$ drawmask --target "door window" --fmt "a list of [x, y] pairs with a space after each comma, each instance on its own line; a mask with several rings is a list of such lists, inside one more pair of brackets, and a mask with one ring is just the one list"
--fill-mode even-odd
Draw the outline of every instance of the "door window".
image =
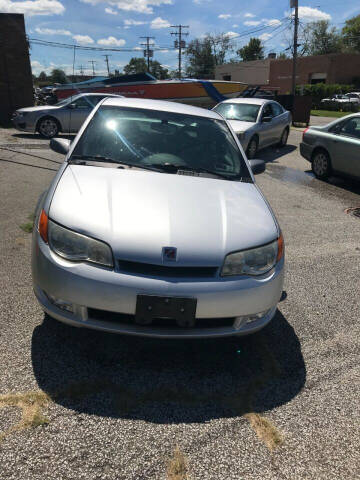
[[92, 108], [92, 104], [89, 101], [88, 97], [81, 97], [77, 99], [71, 104], [75, 104], [75, 108], [79, 109], [77, 108], [83, 109], [88, 108], [86, 109]]
[[344, 123], [342, 125], [338, 133], [343, 136], [352, 137], [356, 138], [360, 140], [360, 117], [354, 117], [356, 118], [351, 118]]
[[271, 117], [272, 119], [273, 115], [274, 117], [272, 109], [270, 104], [269, 103], [265, 105], [263, 109], [262, 118], [267, 117]]
[[280, 104], [273, 102], [275, 103], [271, 103], [271, 107], [273, 114], [274, 117], [281, 115], [283, 112], [283, 110]]

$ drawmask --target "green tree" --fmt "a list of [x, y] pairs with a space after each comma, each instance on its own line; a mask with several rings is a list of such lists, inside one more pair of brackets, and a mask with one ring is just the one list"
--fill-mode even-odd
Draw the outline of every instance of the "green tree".
[[241, 57], [243, 61], [246, 61], [259, 60], [264, 58], [264, 48], [259, 38], [250, 38], [249, 43], [243, 47], [238, 50], [237, 49], [237, 54]]
[[206, 34], [206, 36], [200, 39], [198, 38], [190, 41], [186, 50], [187, 64], [186, 72], [189, 77], [210, 77], [214, 76], [216, 64], [217, 65], [223, 64], [227, 53], [233, 50], [230, 37], [225, 34], [214, 35]]
[[43, 71], [41, 71], [38, 77], [38, 80], [41, 81], [45, 81], [47, 80], [47, 76], [45, 72]]
[[[123, 70], [124, 74], [134, 74], [147, 72], [147, 64], [146, 60], [142, 57], [134, 57], [130, 59], [129, 63], [125, 66]], [[151, 59], [149, 67], [150, 67], [149, 72], [158, 79], [164, 79], [169, 78], [169, 73], [167, 69], [163, 67], [158, 61], [152, 60]]]
[[290, 58], [285, 54], [287, 53], [282, 52], [276, 57], [279, 59], [286, 59]]
[[340, 53], [343, 49], [342, 38], [337, 32], [335, 27], [330, 27], [329, 21], [321, 20], [316, 22], [312, 22], [306, 25], [303, 32], [303, 54], [308, 55], [321, 55], [335, 53]]
[[58, 83], [63, 84], [67, 83], [67, 78], [65, 72], [61, 69], [53, 69], [50, 76], [52, 82], [54, 83]]
[[360, 54], [360, 15], [358, 15], [346, 21], [344, 26], [342, 30], [343, 39], [345, 46], [354, 51]]

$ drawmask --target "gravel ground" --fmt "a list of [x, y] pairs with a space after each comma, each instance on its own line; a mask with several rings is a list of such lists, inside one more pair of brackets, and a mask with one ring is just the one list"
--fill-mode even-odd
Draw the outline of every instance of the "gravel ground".
[[[188, 473], [176, 478], [197, 480], [312, 479], [356, 479], [360, 468], [359, 387], [359, 298], [360, 220], [343, 212], [347, 207], [359, 205], [360, 184], [336, 179], [327, 183], [316, 180], [309, 172], [309, 165], [298, 153], [301, 129], [292, 129], [287, 148], [282, 150], [268, 149], [258, 155], [268, 161], [267, 172], [258, 177], [258, 182], [271, 204], [281, 224], [286, 241], [287, 269], [285, 289], [276, 317], [262, 332], [246, 338], [225, 340], [180, 342], [129, 338], [70, 328], [44, 317], [32, 293], [30, 266], [30, 236], [18, 227], [28, 221], [40, 193], [46, 189], [62, 158], [48, 149], [48, 143], [36, 136], [17, 134], [12, 129], [0, 130], [0, 318], [0, 432], [0, 479], [115, 480], [175, 479], [166, 468], [177, 444], [185, 456]], [[31, 396], [29, 392], [45, 391], [48, 396]], [[21, 153], [2, 149], [4, 145]]]

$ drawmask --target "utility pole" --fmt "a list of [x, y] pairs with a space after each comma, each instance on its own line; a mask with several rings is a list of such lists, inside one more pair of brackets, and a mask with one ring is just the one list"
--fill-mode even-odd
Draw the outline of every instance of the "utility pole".
[[186, 44], [185, 42], [182, 38], [182, 36], [186, 36], [190, 34], [187, 32], [183, 32], [182, 29], [186, 28], [187, 30], [190, 26], [182, 25], [172, 25], [171, 28], [175, 28], [178, 30], [174, 32], [171, 32], [171, 35], [173, 35], [177, 36], [177, 40], [175, 40], [174, 44], [175, 48], [178, 48], [178, 65], [179, 79], [181, 79], [182, 75], [181, 71], [182, 53], [182, 49], [186, 48]]
[[112, 56], [110, 55], [107, 54], [103, 55], [105, 57], [105, 61], [107, 65], [108, 76], [110, 77], [110, 72], [109, 63], [109, 59], [108, 61], [109, 56]]
[[92, 63], [93, 76], [95, 76], [95, 65], [96, 61], [92, 60], [91, 60], [87, 62]]
[[153, 57], [153, 49], [150, 49], [150, 40], [154, 40], [155, 38], [156, 37], [144, 36], [139, 38], [146, 39], [146, 43], [142, 43], [141, 45], [146, 47], [144, 50], [144, 57], [147, 58], [147, 70], [149, 73], [150, 69], [150, 58]]
[[296, 87], [297, 62], [297, 58], [298, 36], [298, 26], [299, 22], [298, 13], [298, 0], [290, 0], [290, 8], [294, 8], [295, 9], [294, 16], [294, 32], [293, 49], [293, 53], [292, 76], [292, 95], [295, 95]]
[[84, 74], [83, 65], [81, 65], [78, 67], [80, 71], [80, 75], [83, 76]]

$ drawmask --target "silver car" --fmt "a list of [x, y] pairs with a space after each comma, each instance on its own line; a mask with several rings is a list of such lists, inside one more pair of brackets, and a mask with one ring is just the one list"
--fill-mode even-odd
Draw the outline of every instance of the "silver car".
[[247, 160], [239, 143], [225, 120], [214, 111], [163, 101], [123, 98], [107, 98], [95, 108], [72, 143], [64, 139], [53, 139], [51, 143], [53, 150], [67, 154], [65, 160], [37, 207], [32, 248], [32, 273], [35, 293], [42, 307], [51, 317], [71, 325], [133, 335], [182, 338], [242, 335], [257, 331], [268, 323], [274, 315], [282, 292], [284, 272], [284, 242], [279, 226], [271, 209], [254, 181], [253, 173], [263, 172], [266, 164], [260, 160]]
[[257, 98], [238, 98], [223, 101], [214, 107], [214, 110], [227, 119], [238, 137], [247, 155], [247, 157], [251, 159], [256, 157], [258, 150], [275, 144], [281, 147], [286, 145], [292, 120], [291, 113], [283, 108], [278, 102]]
[[22, 108], [15, 111], [12, 117], [12, 122], [17, 130], [34, 133], [39, 132], [42, 137], [50, 139], [56, 136], [61, 132], [66, 133], [72, 133], [78, 131], [91, 111], [97, 103], [107, 97], [122, 97], [118, 95], [99, 93], [88, 93], [72, 96], [53, 105], [38, 106]]
[[300, 147], [300, 154], [311, 163], [313, 172], [319, 179], [325, 179], [331, 175], [335, 175], [353, 177], [360, 179], [360, 113], [349, 115], [323, 126], [313, 126], [306, 129], [303, 133], [303, 137]]

